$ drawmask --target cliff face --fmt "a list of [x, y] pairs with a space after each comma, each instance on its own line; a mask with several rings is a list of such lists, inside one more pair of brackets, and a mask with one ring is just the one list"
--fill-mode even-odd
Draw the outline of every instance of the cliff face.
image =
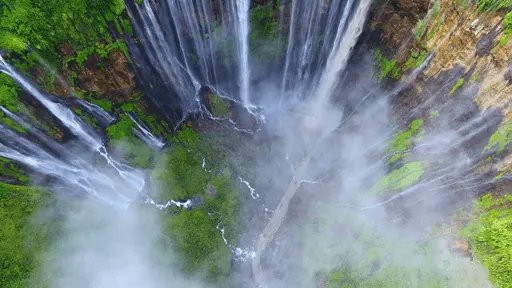
[[[459, 217], [448, 235], [458, 235], [461, 228], [468, 224], [462, 231], [463, 239], [456, 237], [452, 246], [467, 253], [473, 253], [488, 269], [491, 281], [499, 287], [507, 287], [507, 268], [500, 268], [492, 261], [506, 257], [504, 253], [493, 247], [492, 240], [474, 225], [480, 225], [495, 235], [499, 234], [493, 225], [510, 225], [510, 220], [489, 220], [494, 213], [511, 214], [510, 203], [506, 200], [511, 191], [508, 176], [512, 169], [512, 154], [509, 148], [512, 130], [512, 109], [510, 102], [512, 91], [512, 42], [508, 39], [512, 29], [505, 19], [512, 16], [510, 9], [488, 9], [483, 0], [477, 2], [444, 0], [424, 1], [393, 0], [375, 5], [365, 33], [372, 36], [369, 45], [374, 53], [378, 79], [386, 87], [398, 87], [410, 79], [413, 71], [431, 58], [420, 74], [392, 100], [395, 117], [398, 123], [405, 125], [415, 119], [425, 119], [425, 129], [435, 130], [437, 126], [455, 130], [459, 139], [467, 139], [462, 148], [472, 163], [471, 173], [482, 173], [488, 175], [480, 183], [490, 183], [477, 189], [475, 197], [491, 192], [476, 204], [472, 214]], [[505, 245], [511, 245], [505, 240], [499, 239]], [[436, 123], [433, 119], [438, 117], [442, 119]], [[488, 204], [481, 203], [488, 200]]]
[[[395, 107], [404, 115], [419, 104], [424, 105], [433, 109], [441, 103], [454, 107], [462, 105], [474, 105], [477, 111], [473, 111], [473, 116], [492, 110], [499, 111], [503, 118], [500, 124], [506, 124], [512, 120], [512, 108], [509, 104], [509, 96], [512, 91], [510, 79], [510, 69], [512, 57], [512, 41], [507, 41], [509, 32], [502, 22], [507, 11], [479, 11], [477, 6], [459, 6], [448, 0], [426, 1], [389, 1], [373, 11], [368, 26], [368, 33], [379, 36], [373, 48], [379, 51], [389, 67], [384, 67], [396, 72], [387, 74], [384, 81], [395, 83], [405, 80], [432, 52], [432, 59], [410, 88], [403, 92], [395, 101]], [[492, 130], [498, 127], [488, 127]]]

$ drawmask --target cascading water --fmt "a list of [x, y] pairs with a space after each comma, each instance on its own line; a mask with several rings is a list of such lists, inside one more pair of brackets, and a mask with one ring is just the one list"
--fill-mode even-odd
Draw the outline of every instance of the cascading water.
[[[152, 82], [148, 85], [162, 85], [164, 93], [148, 95], [166, 113], [165, 104], [171, 98], [176, 98], [177, 106], [185, 112], [201, 110], [200, 90], [207, 85], [216, 93], [235, 99], [251, 111], [253, 105], [261, 105], [252, 85], [253, 66], [256, 61], [251, 54], [250, 0], [213, 0], [143, 0], [142, 4], [126, 3], [133, 18], [133, 26], [144, 52], [142, 57], [134, 57], [137, 66], [153, 71], [163, 83]], [[322, 143], [338, 127], [342, 116], [331, 107], [331, 100], [353, 49], [361, 33], [371, 2], [370, 0], [346, 0], [292, 1], [290, 28], [287, 35], [286, 53], [273, 61], [280, 64], [281, 76], [268, 80], [280, 92], [271, 104], [261, 104], [270, 110], [281, 105], [289, 107], [296, 103], [303, 104], [304, 116], [294, 130], [300, 132], [305, 143], [304, 153], [297, 166], [291, 165], [294, 174], [272, 216], [257, 240], [254, 252], [244, 252], [227, 241], [224, 229], [217, 225], [225, 244], [238, 256], [244, 259], [253, 257], [252, 268], [257, 286], [265, 286], [265, 278], [260, 263], [260, 257], [277, 233], [286, 215], [291, 199], [303, 183], [317, 183], [322, 181], [306, 180], [312, 159]], [[0, 156], [14, 160], [39, 173], [53, 177], [70, 186], [78, 187], [90, 197], [111, 205], [125, 207], [139, 196], [145, 185], [144, 173], [116, 161], [108, 153], [100, 136], [69, 109], [40, 91], [0, 57], [0, 70], [10, 76], [58, 119], [80, 142], [76, 149], [85, 148], [87, 154], [65, 152], [71, 147], [55, 142], [18, 116], [1, 107], [5, 114], [27, 130], [32, 138], [21, 136], [0, 124]], [[157, 151], [166, 144], [154, 135], [135, 114], [127, 113], [137, 127], [132, 128], [135, 135]], [[113, 122], [115, 118], [97, 106], [82, 100], [75, 100], [106, 127]], [[192, 208], [194, 200], [172, 201], [160, 204], [147, 197], [141, 201], [162, 210], [172, 207]], [[246, 180], [239, 176], [239, 181], [248, 187], [252, 200], [259, 200], [260, 196]], [[279, 17], [281, 22], [289, 20], [281, 9]], [[104, 162], [98, 169], [94, 162], [98, 157]], [[134, 44], [130, 47], [134, 55], [137, 48]], [[152, 74], [140, 76], [145, 79], [151, 78]], [[208, 112], [212, 120], [220, 120]], [[206, 167], [203, 157], [203, 169], [211, 173]]]
[[232, 0], [231, 3], [232, 9], [237, 19], [235, 26], [237, 37], [238, 48], [237, 51], [239, 62], [239, 80], [241, 88], [240, 89], [240, 96], [243, 104], [247, 106], [250, 105], [250, 79], [249, 56], [249, 12], [250, 0]]
[[[59, 155], [55, 155], [20, 135], [11, 131], [6, 127], [0, 126], [1, 139], [0, 156], [16, 161], [44, 175], [51, 176], [68, 185], [79, 188], [92, 198], [111, 205], [124, 208], [140, 195], [145, 185], [144, 174], [140, 171], [120, 163], [115, 160], [107, 153], [106, 149], [99, 136], [69, 109], [61, 104], [52, 101], [34, 86], [0, 56], [0, 70], [8, 75], [47, 109], [74, 135], [80, 140], [80, 147], [66, 147], [48, 138], [41, 132], [2, 107], [2, 110], [22, 127], [28, 127], [33, 136]], [[82, 101], [82, 105], [89, 107], [108, 121], [108, 114], [99, 107]], [[104, 165], [97, 165], [93, 158], [95, 154], [102, 157]], [[78, 149], [79, 153], [66, 153], [68, 150]], [[85, 152], [79, 150], [85, 148]]]
[[150, 130], [140, 121], [137, 116], [131, 113], [128, 113], [128, 115], [132, 121], [136, 124], [139, 129], [132, 128], [135, 134], [149, 146], [157, 150], [158, 150], [164, 147], [165, 143], [163, 142], [152, 134]]

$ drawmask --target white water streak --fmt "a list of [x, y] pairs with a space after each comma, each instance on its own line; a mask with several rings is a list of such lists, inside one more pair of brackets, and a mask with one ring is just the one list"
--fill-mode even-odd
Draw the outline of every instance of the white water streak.
[[131, 120], [136, 124], [139, 129], [139, 130], [132, 128], [135, 134], [149, 146], [157, 149], [158, 150], [162, 148], [165, 144], [165, 143], [152, 134], [150, 130], [148, 129], [134, 117], [129, 113], [127, 113]]
[[240, 75], [239, 74], [240, 84], [240, 96], [244, 105], [249, 106], [250, 104], [250, 78], [249, 55], [249, 14], [250, 0], [232, 0], [231, 4], [233, 13], [234, 13], [237, 20], [236, 22], [235, 29], [237, 36], [238, 52]]
[[251, 197], [255, 200], [260, 197], [258, 193], [256, 193], [255, 189], [251, 186], [249, 182], [245, 180], [240, 176], [238, 176], [239, 179], [241, 183], [243, 183], [250, 191]]

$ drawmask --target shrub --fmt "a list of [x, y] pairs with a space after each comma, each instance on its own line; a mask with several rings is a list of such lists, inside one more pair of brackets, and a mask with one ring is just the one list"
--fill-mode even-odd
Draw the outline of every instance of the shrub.
[[464, 78], [460, 78], [455, 84], [452, 89], [449, 93], [449, 95], [451, 95], [457, 91], [460, 87], [462, 87], [465, 81]]
[[506, 195], [501, 198], [493, 199], [492, 194], [484, 195], [479, 201], [475, 201], [474, 213], [478, 216], [465, 227], [461, 231], [461, 236], [469, 241], [472, 247], [473, 253], [489, 270], [489, 278], [497, 287], [506, 288], [512, 287], [510, 280], [512, 273], [512, 195]]
[[488, 11], [504, 9], [508, 8], [512, 8], [512, 0], [477, 0], [478, 11]]

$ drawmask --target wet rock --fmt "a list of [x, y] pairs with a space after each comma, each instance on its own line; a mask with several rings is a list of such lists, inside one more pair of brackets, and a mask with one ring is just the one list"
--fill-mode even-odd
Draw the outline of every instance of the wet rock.
[[508, 67], [508, 68], [504, 75], [504, 80], [508, 82], [508, 84], [512, 84], [512, 62]]
[[246, 108], [239, 105], [237, 105], [231, 109], [232, 119], [236, 122], [238, 127], [244, 129], [253, 129], [258, 125], [258, 121], [256, 117], [252, 114], [248, 112]]
[[204, 203], [204, 201], [202, 197], [200, 196], [195, 196], [189, 199], [191, 204], [188, 207], [189, 210], [196, 209], [203, 205]]
[[498, 28], [500, 27], [496, 26], [490, 31], [485, 35], [480, 38], [477, 43], [475, 49], [475, 56], [480, 57], [482, 57], [487, 56], [491, 54], [491, 52], [495, 46], [495, 39], [498, 35], [500, 32]]
[[206, 193], [208, 197], [212, 198], [216, 196], [217, 192], [217, 188], [212, 184], [211, 185], [211, 181], [209, 181], [207, 186]]
[[[409, 50], [409, 41], [414, 38], [411, 31], [412, 31], [418, 21], [424, 17], [427, 13], [429, 5], [429, 0], [423, 0], [415, 1], [411, 0], [394, 0], [383, 3], [377, 10], [372, 12], [369, 27], [368, 35], [379, 35], [381, 43], [391, 54], [398, 49], [401, 50]], [[378, 31], [377, 34], [371, 32], [373, 31]], [[387, 54], [385, 50], [383, 54]]]
[[91, 55], [84, 64], [84, 68], [78, 75], [76, 83], [79, 88], [92, 92], [97, 93], [115, 102], [122, 102], [128, 98], [132, 97], [136, 91], [135, 75], [131, 70], [129, 66], [128, 60], [124, 54], [121, 51], [115, 50], [109, 53], [107, 62], [99, 58], [99, 55]]

